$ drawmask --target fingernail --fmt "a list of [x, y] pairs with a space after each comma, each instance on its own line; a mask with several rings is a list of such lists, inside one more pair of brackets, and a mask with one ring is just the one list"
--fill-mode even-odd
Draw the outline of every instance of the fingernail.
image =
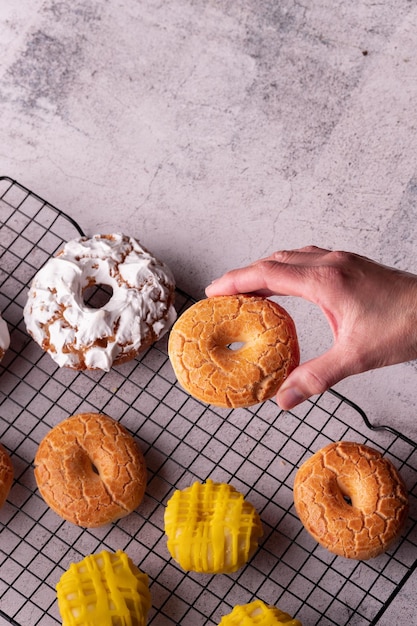
[[214, 287], [216, 283], [218, 280], [219, 279], [215, 279], [205, 288], [206, 294], [209, 290], [210, 292], [211, 287]]
[[282, 409], [288, 410], [296, 406], [305, 400], [306, 400], [306, 396], [298, 389], [295, 387], [291, 387], [283, 389], [279, 391], [277, 400]]

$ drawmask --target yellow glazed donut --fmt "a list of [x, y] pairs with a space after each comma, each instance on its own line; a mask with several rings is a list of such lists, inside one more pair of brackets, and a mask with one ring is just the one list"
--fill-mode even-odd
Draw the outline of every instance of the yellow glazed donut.
[[131, 513], [142, 501], [146, 486], [147, 472], [143, 455], [132, 436], [121, 424], [106, 415], [91, 413], [81, 413], [65, 420], [54, 427], [41, 441], [35, 459], [35, 478], [40, 492], [45, 501], [55, 512], [66, 520], [83, 527], [98, 527], [114, 521]]
[[[31, 284], [24, 310], [24, 319], [28, 333], [55, 361], [59, 366], [66, 366], [77, 370], [92, 369], [109, 370], [113, 364], [118, 365], [133, 358], [161, 337], [170, 327], [176, 318], [176, 312], [173, 305], [175, 289], [174, 278], [169, 268], [153, 256], [133, 238], [118, 233], [106, 235], [96, 235], [90, 238], [84, 237], [67, 242], [61, 251], [38, 271]], [[96, 286], [106, 286], [111, 289], [111, 296], [108, 302], [99, 308], [89, 307], [84, 300], [86, 290]]]
[[151, 597], [148, 584], [148, 576], [140, 571], [126, 554], [120, 550], [115, 553], [103, 551], [98, 554], [88, 556], [77, 563], [72, 563], [67, 571], [61, 577], [56, 587], [58, 606], [62, 619], [62, 626], [145, 626], [147, 622], [147, 617], [151, 604]]
[[208, 480], [205, 484], [196, 482], [185, 490], [176, 490], [167, 504], [164, 517], [167, 546], [171, 555], [184, 570], [202, 573], [231, 573], [243, 566], [253, 554], [258, 546], [258, 540], [263, 533], [260, 517], [254, 508], [233, 486]]
[[13, 482], [14, 474], [13, 466], [9, 455], [5, 448], [0, 444], [0, 507], [3, 506], [8, 496]]
[[297, 472], [294, 485], [294, 504], [301, 521], [307, 530], [321, 545], [337, 555], [353, 559], [364, 560], [372, 558], [386, 551], [399, 536], [406, 521], [409, 506], [407, 490], [400, 475], [392, 463], [378, 451], [366, 445], [352, 442], [341, 441], [328, 445], [317, 452], [302, 465]]
[[218, 626], [302, 626], [300, 621], [292, 618], [289, 614], [276, 607], [270, 606], [259, 600], [256, 600], [248, 604], [235, 606], [230, 614], [223, 616]]
[[[232, 296], [218, 296], [199, 301], [184, 312], [175, 323], [170, 334], [168, 347], [171, 363], [178, 380], [182, 387], [198, 400], [221, 407], [247, 407], [261, 402], [272, 397], [289, 374], [299, 364], [299, 349], [295, 326], [292, 319], [285, 310], [273, 301], [258, 296], [236, 295]], [[240, 347], [229, 349], [234, 345]]]

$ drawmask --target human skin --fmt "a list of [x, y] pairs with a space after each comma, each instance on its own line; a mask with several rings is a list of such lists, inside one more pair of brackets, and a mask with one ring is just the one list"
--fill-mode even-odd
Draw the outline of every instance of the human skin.
[[334, 251], [312, 246], [299, 249], [278, 251], [245, 267], [231, 270], [212, 282], [206, 289], [206, 296], [229, 295], [240, 293], [254, 293], [266, 296], [299, 296], [319, 306], [328, 321], [333, 334], [333, 345], [322, 354], [301, 364], [290, 374], [277, 393], [277, 402], [285, 411], [292, 408], [313, 395], [321, 393], [346, 377], [373, 369], [417, 359], [417, 275], [380, 264], [368, 258], [350, 252]]

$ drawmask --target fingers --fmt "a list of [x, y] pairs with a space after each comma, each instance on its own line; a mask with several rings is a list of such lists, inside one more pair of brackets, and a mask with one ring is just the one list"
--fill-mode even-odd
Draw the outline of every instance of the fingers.
[[231, 295], [239, 293], [260, 293], [265, 296], [276, 295], [282, 295], [301, 296], [314, 302], [314, 277], [306, 281], [306, 268], [301, 265], [293, 265], [280, 263], [272, 260], [262, 260], [244, 268], [233, 270], [227, 273], [206, 288], [206, 295], [210, 297], [218, 295]]
[[269, 263], [266, 261], [256, 263], [247, 267], [229, 271], [221, 277], [213, 281], [206, 289], [206, 295], [209, 297], [220, 295], [232, 295], [240, 293], [245, 293], [262, 292], [266, 296], [270, 295], [274, 292], [268, 286], [268, 279], [263, 269], [263, 264]]
[[324, 259], [327, 255], [331, 254], [330, 250], [314, 246], [307, 246], [302, 248], [289, 250], [280, 250], [273, 253], [264, 260], [274, 260], [281, 263], [312, 266], [323, 263]]
[[232, 295], [238, 293], [257, 293], [265, 296], [276, 295], [298, 295], [308, 298], [306, 291], [308, 287], [302, 267], [307, 268], [326, 264], [325, 257], [332, 254], [329, 250], [313, 246], [309, 246], [299, 249], [278, 251], [245, 267], [229, 271], [221, 277], [215, 280], [205, 289], [208, 297], [219, 295]]
[[299, 366], [290, 374], [277, 393], [277, 401], [280, 407], [285, 410], [290, 410], [312, 396], [322, 393], [341, 380], [354, 372], [350, 371], [346, 366], [343, 366], [336, 346], [334, 346], [322, 355]]

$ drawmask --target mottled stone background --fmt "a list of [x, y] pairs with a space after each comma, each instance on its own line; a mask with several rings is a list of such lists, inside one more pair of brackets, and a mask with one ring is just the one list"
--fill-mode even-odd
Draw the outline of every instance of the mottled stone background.
[[[151, 250], [170, 264], [182, 289], [196, 297], [202, 297], [206, 283], [229, 268], [245, 264], [277, 249], [313, 244], [352, 250], [389, 264], [416, 272], [417, 190], [417, 5], [409, 0], [359, 1], [227, 0], [72, 0], [0, 0], [0, 175], [11, 176], [76, 219], [87, 233], [123, 230], [136, 235]], [[401, 427], [417, 440], [416, 362], [368, 373], [345, 381], [336, 387], [367, 412], [372, 421]], [[331, 343], [330, 332], [316, 308], [304, 302], [284, 299], [298, 325], [303, 360], [318, 353]], [[391, 623], [390, 616], [411, 624], [417, 610], [414, 578], [383, 623]]]

